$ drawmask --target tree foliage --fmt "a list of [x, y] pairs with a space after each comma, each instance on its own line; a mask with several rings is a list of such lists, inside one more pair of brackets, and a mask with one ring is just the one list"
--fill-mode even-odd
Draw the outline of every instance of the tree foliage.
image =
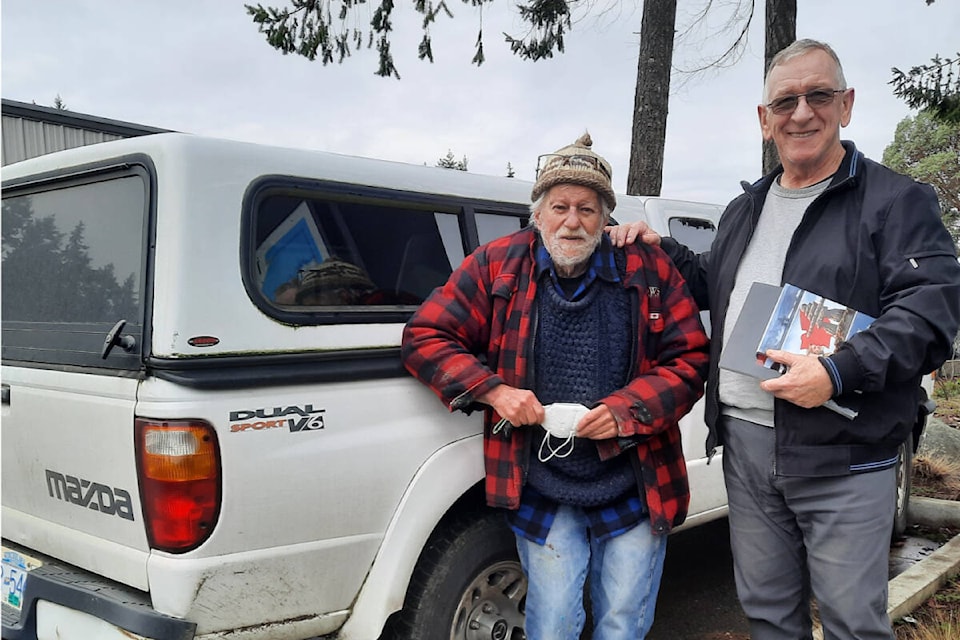
[[938, 55], [931, 59], [931, 64], [912, 67], [908, 72], [904, 72], [896, 67], [892, 68], [893, 78], [889, 83], [894, 86], [894, 94], [903, 99], [912, 109], [927, 109], [934, 117], [949, 122], [960, 123], [960, 52], [953, 58], [942, 58]]
[[898, 124], [893, 142], [884, 150], [883, 163], [889, 167], [933, 186], [940, 201], [943, 218], [956, 243], [960, 246], [960, 122], [947, 122], [937, 119], [932, 112], [928, 110], [919, 113], [915, 118], [907, 117]]
[[[933, 117], [947, 122], [960, 123], [960, 52], [952, 59], [941, 59], [938, 54], [931, 59], [932, 64], [913, 67], [906, 73], [895, 67], [891, 69], [894, 77], [887, 83], [893, 85], [895, 95], [905, 100], [912, 109], [928, 110]], [[924, 0], [928, 6], [934, 4], [935, 0]]]
[[554, 50], [562, 53], [564, 49], [563, 37], [565, 29], [571, 27], [570, 7], [567, 0], [532, 0], [527, 4], [516, 5], [522, 20], [532, 26], [533, 32], [521, 40], [504, 33], [512, 52], [525, 59], [536, 60], [552, 57]]
[[451, 150], [449, 150], [445, 157], [439, 158], [436, 164], [437, 167], [445, 168], [463, 171], [468, 171], [468, 161], [466, 156], [463, 156], [461, 160], [456, 160]]
[[[312, 61], [319, 58], [324, 65], [334, 62], [340, 63], [362, 47], [375, 48], [378, 54], [378, 65], [375, 75], [400, 78], [391, 50], [392, 17], [395, 6], [394, 0], [379, 0], [372, 12], [368, 27], [360, 27], [358, 22], [350, 17], [357, 8], [366, 4], [366, 0], [289, 0], [289, 6], [244, 5], [248, 14], [271, 46], [285, 54], [301, 55]], [[522, 57], [534, 60], [551, 56], [554, 49], [563, 52], [563, 33], [570, 25], [569, 0], [530, 0], [525, 4], [519, 4], [518, 9], [523, 20], [531, 26], [530, 34], [521, 40], [504, 34], [513, 51]], [[413, 9], [422, 16], [422, 38], [418, 46], [418, 58], [434, 62], [430, 27], [440, 15], [454, 16], [445, 0], [412, 0]], [[484, 63], [482, 13], [472, 63], [479, 66]], [[494, 0], [462, 0], [465, 4], [481, 8]]]

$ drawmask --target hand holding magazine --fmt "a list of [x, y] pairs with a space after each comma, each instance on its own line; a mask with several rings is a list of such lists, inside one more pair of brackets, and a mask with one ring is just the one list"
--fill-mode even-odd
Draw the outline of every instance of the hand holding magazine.
[[[800, 355], [829, 356], [847, 339], [870, 325], [874, 318], [829, 299], [788, 284], [783, 288], [755, 282], [751, 287], [741, 313], [720, 358], [719, 367], [761, 379], [770, 379], [786, 372], [785, 366], [766, 357], [767, 349], [777, 349]], [[856, 418], [857, 412], [854, 408], [842, 405], [831, 399], [823, 405], [850, 419]]]

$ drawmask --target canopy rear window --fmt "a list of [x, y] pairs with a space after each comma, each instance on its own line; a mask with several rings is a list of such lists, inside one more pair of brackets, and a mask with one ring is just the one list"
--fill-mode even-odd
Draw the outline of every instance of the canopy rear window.
[[27, 190], [6, 189], [2, 205], [2, 284], [3, 358], [33, 362], [121, 367], [138, 365], [140, 353], [119, 353], [106, 361], [99, 357], [105, 336], [118, 321], [125, 320], [124, 334], [133, 335], [138, 346], [142, 336], [144, 271], [145, 267], [146, 181], [141, 171], [129, 170], [82, 181], [54, 182]]

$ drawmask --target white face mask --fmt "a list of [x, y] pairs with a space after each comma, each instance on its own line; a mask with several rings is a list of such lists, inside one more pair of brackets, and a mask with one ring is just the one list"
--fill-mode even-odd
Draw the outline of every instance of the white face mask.
[[[569, 456], [573, 451], [577, 425], [582, 418], [590, 410], [582, 405], [574, 403], [555, 403], [544, 406], [545, 416], [542, 426], [547, 432], [541, 443], [538, 457], [541, 462], [546, 462], [555, 457], [563, 458]], [[555, 449], [551, 441], [552, 437], [561, 439], [561, 443]]]

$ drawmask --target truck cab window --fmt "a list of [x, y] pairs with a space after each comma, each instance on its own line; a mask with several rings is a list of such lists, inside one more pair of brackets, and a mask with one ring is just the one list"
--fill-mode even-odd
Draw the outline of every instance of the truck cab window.
[[696, 253], [701, 253], [709, 249], [716, 234], [716, 229], [712, 221], [700, 218], [684, 217], [671, 217], [668, 222], [671, 237], [688, 247]]
[[526, 223], [526, 218], [522, 218], [514, 216], [483, 213], [477, 213], [475, 216], [478, 233], [479, 244], [482, 245], [495, 239], [520, 230]]

